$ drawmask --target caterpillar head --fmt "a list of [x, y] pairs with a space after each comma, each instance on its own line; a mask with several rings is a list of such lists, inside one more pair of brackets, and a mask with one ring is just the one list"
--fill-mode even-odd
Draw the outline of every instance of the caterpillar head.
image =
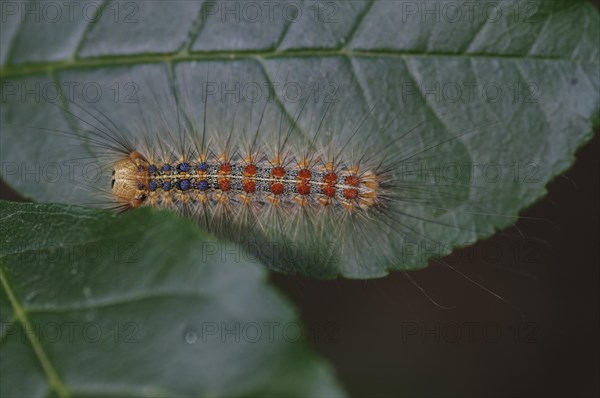
[[112, 193], [116, 201], [127, 207], [134, 208], [140, 207], [147, 198], [146, 188], [148, 177], [148, 163], [144, 157], [138, 152], [134, 151], [126, 158], [115, 162], [111, 180]]

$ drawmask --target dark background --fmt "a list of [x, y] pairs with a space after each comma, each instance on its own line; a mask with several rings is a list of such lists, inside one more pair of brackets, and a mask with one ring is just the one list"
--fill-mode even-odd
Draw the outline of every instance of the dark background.
[[[272, 275], [272, 280], [298, 307], [304, 321], [314, 333], [311, 337], [314, 347], [332, 363], [352, 396], [462, 397], [467, 396], [598, 396], [600, 390], [599, 329], [599, 277], [600, 137], [598, 129], [593, 140], [577, 152], [577, 160], [571, 169], [548, 185], [548, 196], [520, 214], [521, 219], [515, 226], [471, 247], [459, 250], [443, 260], [501, 296], [510, 303], [502, 301], [437, 262], [423, 270], [411, 272], [410, 276], [442, 305], [457, 307], [448, 310], [437, 307], [429, 300], [401, 273], [393, 273], [382, 279], [362, 281], [342, 280], [320, 281], [298, 276]], [[542, 218], [538, 222], [527, 217]]]

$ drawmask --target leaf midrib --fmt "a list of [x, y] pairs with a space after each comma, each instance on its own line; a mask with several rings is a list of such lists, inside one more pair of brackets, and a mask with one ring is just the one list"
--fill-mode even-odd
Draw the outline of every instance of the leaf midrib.
[[112, 67], [151, 63], [175, 63], [181, 61], [224, 60], [255, 59], [300, 58], [327, 57], [366, 58], [399, 57], [414, 57], [433, 58], [440, 57], [466, 59], [502, 59], [524, 61], [537, 61], [550, 62], [555, 61], [582, 64], [599, 65], [600, 62], [594, 62], [557, 56], [543, 56], [516, 54], [499, 54], [440, 52], [427, 52], [391, 50], [386, 49], [374, 50], [320, 49], [311, 49], [309, 50], [279, 51], [266, 50], [262, 51], [222, 51], [195, 53], [183, 52], [164, 54], [144, 54], [109, 56], [90, 58], [80, 58], [41, 63], [28, 63], [12, 65], [0, 68], [0, 78], [5, 78], [47, 73], [52, 73], [59, 70], [78, 68]]

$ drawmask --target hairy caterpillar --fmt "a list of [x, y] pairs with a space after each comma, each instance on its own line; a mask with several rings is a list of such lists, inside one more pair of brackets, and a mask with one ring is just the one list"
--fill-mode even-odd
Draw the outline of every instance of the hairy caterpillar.
[[204, 204], [231, 206], [242, 206], [256, 204], [263, 212], [269, 204], [273, 206], [287, 206], [290, 210], [295, 206], [331, 206], [335, 208], [343, 207], [350, 211], [361, 209], [367, 211], [374, 205], [382, 205], [379, 179], [383, 177], [360, 170], [359, 166], [347, 167], [328, 162], [318, 167], [311, 159], [282, 158], [278, 153], [271, 161], [260, 155], [250, 154], [232, 162], [232, 154], [224, 153], [212, 160], [208, 155], [193, 153], [187, 156], [198, 160], [191, 162], [184, 158], [177, 161], [175, 166], [162, 158], [151, 161], [137, 151], [132, 151], [128, 157], [115, 163], [111, 185], [114, 198], [128, 208], [140, 207], [147, 202], [149, 206], [170, 208], [175, 205]]
[[[286, 100], [273, 85], [254, 84], [268, 89], [259, 101], [244, 101], [235, 93], [230, 97], [232, 82], [261, 83], [250, 61], [224, 64], [216, 61], [202, 64], [183, 63], [172, 71], [160, 65], [142, 65], [134, 69], [143, 78], [140, 93], [146, 94], [143, 102], [117, 105], [109, 100], [82, 106], [83, 98], [72, 98], [52, 106], [68, 119], [68, 127], [43, 128], [77, 137], [80, 151], [103, 165], [102, 178], [82, 190], [91, 192], [87, 202], [103, 203], [120, 210], [147, 205], [171, 209], [197, 220], [202, 227], [229, 240], [234, 240], [274, 269], [320, 276], [372, 277], [384, 275], [388, 269], [410, 269], [426, 265], [427, 258], [447, 253], [457, 246], [468, 244], [515, 219], [508, 209], [500, 209], [493, 199], [512, 195], [523, 186], [510, 181], [498, 189], [471, 172], [439, 179], [438, 165], [476, 164], [465, 145], [466, 141], [480, 142], [500, 126], [486, 117], [473, 117], [472, 128], [453, 131], [439, 125], [439, 116], [428, 114], [413, 102], [391, 104], [376, 98], [356, 101], [361, 89], [354, 83], [326, 76], [316, 82], [327, 88], [325, 96], [308, 89], [294, 101]], [[107, 78], [108, 83], [135, 81], [136, 73], [115, 71]], [[481, 164], [493, 158], [499, 148], [480, 146]], [[334, 83], [338, 102], [331, 102], [329, 81]], [[310, 81], [294, 82], [298, 87], [314, 87], [315, 81]], [[210, 93], [211, 86], [220, 89], [225, 83], [225, 93]], [[194, 84], [179, 85], [178, 79]], [[287, 77], [280, 86], [290, 81]]]

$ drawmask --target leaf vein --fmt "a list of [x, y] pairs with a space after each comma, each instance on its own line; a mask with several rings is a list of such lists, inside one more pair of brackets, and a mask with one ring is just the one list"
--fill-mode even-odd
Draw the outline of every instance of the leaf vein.
[[71, 57], [72, 61], [73, 60], [77, 59], [77, 56], [80, 52], [89, 33], [97, 23], [97, 18], [99, 18], [110, 2], [112, 0], [102, 0], [102, 2], [94, 15], [94, 17], [90, 18], [86, 27], [82, 33], [80, 38]]
[[71, 305], [53, 307], [35, 306], [30, 306], [26, 308], [28, 313], [32, 314], [49, 313], [58, 313], [73, 312], [96, 309], [121, 306], [139, 302], [161, 299], [185, 299], [204, 300], [210, 295], [189, 291], [164, 291], [158, 293], [143, 295], [132, 295], [113, 298], [106, 298], [91, 300], [86, 303], [74, 303]]
[[569, 62], [573, 64], [587, 64], [595, 66], [600, 65], [600, 62], [591, 62], [587, 60], [574, 59], [558, 56], [529, 56], [525, 54], [490, 54], [482, 53], [460, 54], [453, 52], [443, 52], [429, 53], [409, 51], [382, 49], [364, 50], [347, 50], [343, 48], [339, 49], [301, 50], [277, 51], [270, 50], [264, 51], [234, 51], [193, 53], [189, 54], [180, 52], [168, 54], [139, 54], [123, 56], [107, 56], [91, 58], [81, 58], [41, 63], [29, 63], [0, 68], [0, 78], [6, 78], [24, 76], [35, 74], [51, 73], [56, 70], [90, 67], [107, 67], [133, 65], [144, 63], [156, 63], [188, 61], [255, 59], [300, 58], [331, 57], [339, 56], [376, 58], [393, 57], [407, 58], [412, 57], [433, 58], [484, 59], [495, 60], [499, 59], [518, 60], [523, 61], [528, 60], [544, 62]]

